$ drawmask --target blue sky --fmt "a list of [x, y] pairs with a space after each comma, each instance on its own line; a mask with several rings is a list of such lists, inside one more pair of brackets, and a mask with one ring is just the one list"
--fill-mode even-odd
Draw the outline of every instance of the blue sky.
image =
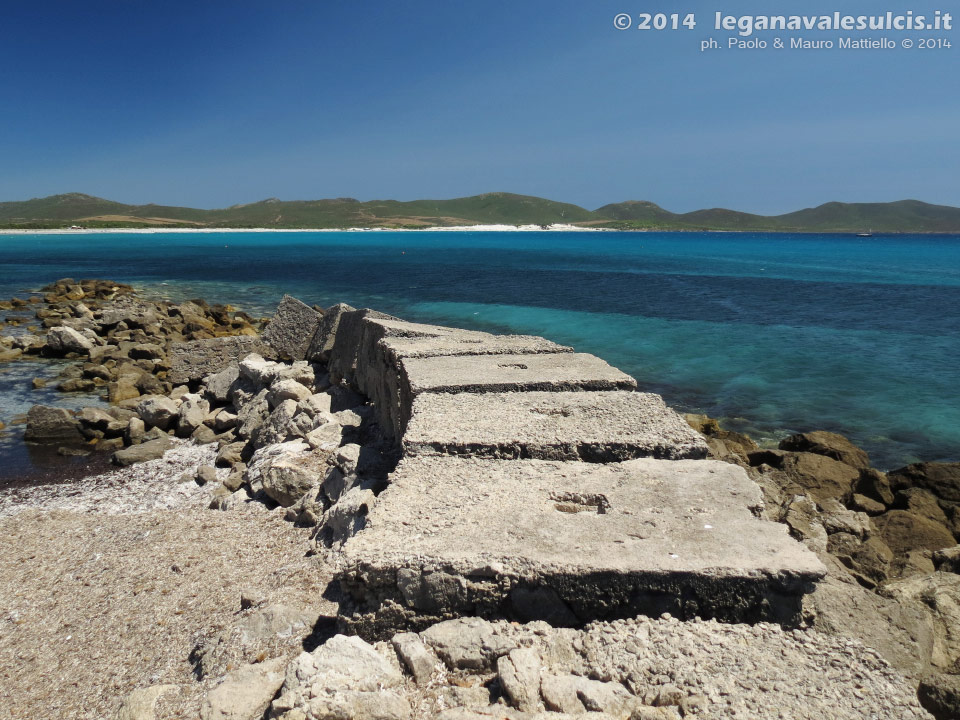
[[[960, 32], [933, 34], [955, 42], [952, 49], [921, 51], [699, 51], [702, 38], [731, 36], [713, 29], [713, 14], [879, 12], [877, 2], [801, 0], [687, 2], [622, 0], [346, 1], [342, 0], [64, 1], [7, 4], [0, 30], [0, 199], [21, 199], [77, 190], [125, 202], [219, 207], [266, 198], [446, 198], [499, 190], [550, 197], [592, 208], [627, 199], [650, 200], [678, 212], [716, 205], [771, 214], [830, 201], [889, 201], [908, 197], [960, 206], [960, 92]], [[695, 31], [617, 31], [612, 24], [616, 12], [696, 12]], [[952, 11], [954, 2], [903, 1], [882, 10]], [[930, 33], [867, 33], [872, 37], [917, 38]], [[846, 33], [804, 33], [819, 40]]]

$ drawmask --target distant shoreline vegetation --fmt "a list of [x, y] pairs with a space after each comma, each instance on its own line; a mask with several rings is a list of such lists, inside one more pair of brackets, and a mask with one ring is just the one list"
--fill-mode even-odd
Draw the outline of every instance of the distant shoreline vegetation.
[[765, 216], [718, 208], [675, 214], [651, 202], [632, 201], [610, 204], [591, 211], [576, 205], [509, 193], [495, 193], [445, 200], [391, 201], [360, 201], [350, 198], [297, 201], [268, 200], [212, 210], [154, 205], [129, 205], [78, 193], [69, 193], [24, 201], [0, 202], [0, 230], [38, 230], [65, 229], [76, 226], [86, 229], [344, 229], [353, 228], [410, 229], [496, 225], [539, 225], [545, 228], [555, 225], [625, 231], [715, 231], [884, 234], [899, 233], [960, 234], [960, 208], [908, 200], [886, 203], [830, 203], [781, 215]]

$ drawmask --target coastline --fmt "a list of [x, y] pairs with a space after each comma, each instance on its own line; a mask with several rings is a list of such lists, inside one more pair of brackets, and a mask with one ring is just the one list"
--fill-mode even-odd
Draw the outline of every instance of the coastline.
[[0, 229], [0, 235], [79, 235], [102, 234], [166, 234], [170, 233], [185, 234], [240, 233], [302, 233], [333, 232], [344, 233], [393, 232], [579, 232], [621, 232], [615, 229], [586, 227], [562, 224], [544, 226], [531, 224], [523, 225], [494, 224], [494, 225], [448, 226], [436, 226], [416, 228], [353, 227], [349, 228], [162, 228], [144, 228], [140, 227], [124, 228], [38, 229], [34, 230]]

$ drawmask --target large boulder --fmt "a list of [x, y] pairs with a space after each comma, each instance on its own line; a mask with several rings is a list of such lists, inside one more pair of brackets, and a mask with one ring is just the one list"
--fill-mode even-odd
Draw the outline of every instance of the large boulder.
[[892, 510], [872, 519], [879, 534], [892, 551], [898, 555], [914, 550], [937, 550], [954, 546], [956, 542], [951, 532], [944, 526], [926, 517], [904, 510]]
[[292, 506], [310, 490], [319, 486], [327, 472], [327, 453], [315, 452], [303, 441], [295, 440], [289, 442], [268, 446], [257, 451], [251, 459], [247, 472], [247, 479], [254, 490], [261, 490], [269, 497], [284, 507]]
[[137, 413], [147, 425], [167, 430], [178, 416], [179, 409], [175, 401], [165, 396], [151, 396], [141, 401], [137, 406]]
[[262, 717], [284, 681], [285, 659], [275, 658], [262, 663], [245, 665], [227, 674], [220, 683], [208, 693], [200, 709], [200, 720], [251, 720]]
[[172, 441], [167, 435], [152, 440], [116, 451], [111, 457], [111, 463], [123, 467], [138, 463], [161, 458], [173, 445]]
[[44, 352], [49, 355], [60, 356], [70, 353], [89, 354], [95, 343], [76, 330], [65, 326], [60, 326], [49, 329], [44, 347]]
[[779, 444], [780, 449], [790, 451], [809, 452], [825, 456], [859, 469], [866, 469], [870, 467], [869, 457], [865, 451], [854, 445], [843, 435], [826, 431], [815, 431], [811, 432], [796, 434], [783, 439]]
[[923, 462], [914, 464], [889, 472], [887, 477], [894, 491], [915, 487], [922, 488], [928, 490], [942, 500], [954, 503], [960, 503], [960, 462], [945, 463], [935, 462]]
[[288, 295], [284, 295], [273, 317], [263, 332], [263, 340], [269, 345], [282, 357], [294, 360], [305, 360], [309, 346], [321, 322], [322, 315], [304, 303]]
[[960, 662], [960, 575], [941, 572], [936, 572], [925, 575], [912, 577], [884, 585], [881, 592], [886, 596], [904, 603], [915, 602], [920, 603], [932, 612], [935, 625], [934, 643], [931, 659], [933, 666], [941, 670], [950, 672], [960, 668], [957, 663]]
[[83, 443], [87, 440], [82, 433], [80, 421], [70, 412], [61, 408], [56, 408], [39, 405], [35, 405], [27, 412], [27, 422], [24, 437], [24, 441], [45, 444], [78, 445]]
[[860, 477], [860, 472], [851, 466], [823, 455], [807, 452], [768, 452], [766, 460], [783, 473], [776, 479], [783, 485], [782, 490], [788, 493], [808, 495], [819, 504], [829, 499], [847, 500], [853, 493], [854, 487]]
[[398, 693], [404, 678], [396, 662], [391, 662], [373, 646], [356, 636], [335, 635], [312, 653], [302, 653], [287, 667], [286, 676], [281, 693], [272, 706], [272, 717], [306, 717], [304, 711], [309, 711], [309, 717], [405, 720], [411, 716], [411, 709], [407, 700]]

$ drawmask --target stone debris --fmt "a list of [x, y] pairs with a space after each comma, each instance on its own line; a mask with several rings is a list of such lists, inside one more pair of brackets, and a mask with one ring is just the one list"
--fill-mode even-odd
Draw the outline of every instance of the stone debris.
[[[471, 618], [442, 622], [418, 634], [396, 634], [390, 643], [369, 644], [356, 637], [336, 636], [312, 653], [304, 653], [289, 667], [281, 693], [271, 706], [272, 717], [288, 720], [310, 718], [510, 718], [514, 720], [578, 717], [661, 720], [692, 716], [719, 720], [739, 716], [758, 720], [801, 719], [927, 718], [911, 686], [873, 651], [856, 642], [811, 631], [787, 631], [776, 625], [726, 625], [711, 621], [681, 622], [667, 616], [593, 623], [579, 630], [553, 628], [541, 621], [522, 625]], [[382, 702], [374, 705], [370, 696], [378, 691]]]

